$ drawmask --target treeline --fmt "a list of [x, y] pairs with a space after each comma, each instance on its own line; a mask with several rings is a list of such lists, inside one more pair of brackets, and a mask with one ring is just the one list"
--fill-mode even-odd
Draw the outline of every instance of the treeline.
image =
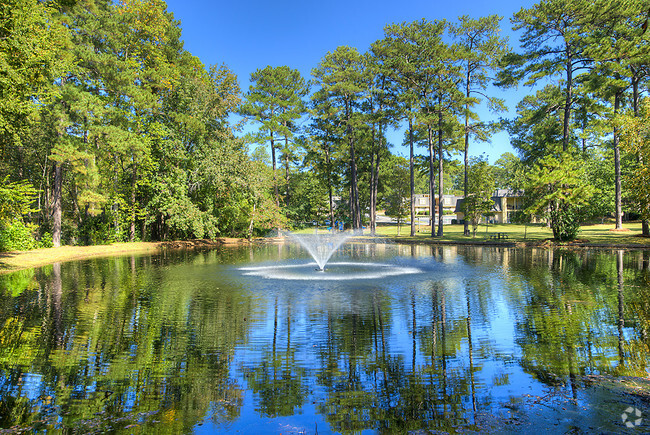
[[101, 0], [57, 1], [11, 0], [3, 2], [0, 52], [2, 56], [0, 124], [1, 142], [0, 177], [4, 182], [0, 196], [0, 208], [5, 244], [20, 240], [7, 248], [25, 248], [34, 242], [19, 235], [34, 230], [22, 222], [34, 224], [43, 244], [93, 244], [111, 241], [203, 237], [246, 233], [275, 226], [280, 213], [268, 194], [268, 171], [248, 157], [246, 144], [235, 138], [227, 117], [240, 105], [240, 92], [236, 76], [224, 66], [206, 67], [182, 46], [180, 26], [160, 0], [125, 0], [117, 3]]
[[[224, 66], [207, 67], [183, 48], [180, 27], [161, 0], [125, 0], [117, 4], [102, 0], [73, 1], [8, 0], [1, 5], [0, 52], [0, 249], [19, 249], [40, 244], [91, 244], [112, 241], [259, 235], [273, 228], [295, 226], [314, 221], [345, 221], [352, 229], [368, 225], [374, 232], [378, 206], [396, 210], [415, 193], [444, 194], [452, 189], [465, 196], [466, 215], [481, 216], [495, 187], [524, 191], [526, 206], [519, 219], [548, 218], [558, 239], [575, 237], [579, 222], [613, 213], [620, 228], [624, 209], [650, 219], [648, 120], [650, 111], [643, 102], [648, 86], [648, 12], [642, 1], [600, 0], [595, 2], [543, 1], [512, 16], [513, 27], [521, 31], [520, 50], [512, 51], [499, 33], [501, 17], [461, 18], [456, 22], [422, 20], [385, 26], [384, 37], [362, 52], [345, 45], [325, 54], [308, 81], [290, 66], [266, 67], [251, 74], [251, 87], [242, 97], [235, 75]], [[469, 143], [488, 141], [495, 130], [506, 128], [520, 156], [502, 156], [499, 176], [483, 159], [469, 159]], [[479, 106], [497, 113], [505, 108], [493, 85], [504, 88], [523, 84], [534, 86], [535, 93], [523, 98], [514, 119], [488, 123], [478, 117]], [[386, 132], [405, 125], [409, 159], [391, 155]], [[234, 112], [258, 126], [257, 134], [239, 138], [229, 120]], [[431, 218], [443, 213], [442, 204], [429, 210]], [[443, 236], [443, 219], [430, 235]]]
[[[520, 30], [520, 50], [512, 51], [499, 33], [501, 17], [491, 16], [475, 19], [463, 16], [455, 23], [425, 20], [385, 26], [383, 38], [373, 43], [364, 54], [344, 45], [326, 54], [312, 73], [312, 92], [306, 106], [302, 99], [308, 92], [298, 72], [287, 67], [267, 68], [255, 72], [242, 114], [258, 122], [260, 132], [256, 141], [271, 144], [271, 165], [276, 171], [276, 148], [284, 165], [283, 179], [274, 179], [276, 203], [290, 210], [305, 202], [292, 194], [291, 163], [296, 162], [296, 173], [318, 179], [314, 184], [326, 190], [329, 218], [335, 220], [334, 191], [344, 199], [352, 228], [359, 228], [367, 222], [374, 232], [378, 202], [397, 216], [410, 214], [412, 236], [415, 232], [414, 193], [444, 194], [450, 181], [465, 197], [465, 235], [470, 235], [468, 225], [491, 211], [494, 188], [508, 188], [524, 196], [524, 209], [515, 216], [520, 221], [547, 220], [558, 240], [575, 238], [581, 222], [615, 215], [617, 229], [622, 228], [623, 207], [629, 216], [643, 219], [643, 234], [649, 235], [649, 177], [648, 110], [641, 102], [648, 89], [648, 7], [643, 1], [611, 0], [588, 1], [544, 0], [528, 9], [522, 9], [511, 18], [514, 30]], [[468, 158], [469, 143], [485, 142], [497, 130], [506, 129], [519, 156], [503, 155], [495, 169], [484, 160]], [[506, 109], [497, 89], [525, 85], [535, 91], [518, 104], [516, 118], [491, 123], [480, 119], [477, 108], [486, 107], [496, 113]], [[385, 131], [396, 126], [407, 125], [405, 141], [410, 151], [409, 162], [390, 154]], [[430, 218], [443, 214], [442, 202], [436, 207], [431, 201]], [[443, 236], [443, 219], [438, 219], [438, 229], [431, 227], [431, 236]], [[306, 112], [309, 116], [302, 130], [295, 122]], [[404, 198], [410, 198], [410, 213], [404, 213]], [[462, 183], [458, 179], [458, 167], [462, 168]], [[418, 146], [425, 149], [423, 156], [417, 153]], [[460, 153], [462, 162], [453, 158]]]

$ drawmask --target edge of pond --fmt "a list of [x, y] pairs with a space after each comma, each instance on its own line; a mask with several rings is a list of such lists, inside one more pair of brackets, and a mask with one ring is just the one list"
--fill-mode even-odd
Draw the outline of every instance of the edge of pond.
[[76, 246], [64, 246], [57, 248], [44, 248], [26, 251], [20, 251], [0, 252], [0, 275], [26, 269], [43, 266], [59, 262], [73, 261], [91, 258], [117, 256], [131, 254], [159, 252], [163, 250], [212, 249], [222, 246], [237, 246], [251, 244], [247, 239], [225, 238], [217, 239], [201, 239], [181, 241], [146, 242], [134, 242], [114, 243], [106, 245]]
[[[594, 243], [574, 241], [575, 242], [555, 242], [549, 239], [544, 240], [524, 241], [499, 241], [475, 240], [457, 241], [415, 238], [382, 238], [395, 243], [408, 244], [458, 245], [470, 245], [481, 246], [504, 247], [531, 248], [539, 248], [554, 249], [558, 248], [567, 249], [607, 249], [616, 250], [620, 249], [631, 250], [650, 250], [650, 245], [646, 244], [635, 244], [627, 243], [623, 244], [609, 243]], [[364, 235], [354, 239], [363, 239]]]
[[[0, 252], [0, 274], [62, 262], [98, 257], [114, 256], [139, 253], [155, 252], [167, 249], [212, 249], [222, 246], [241, 246], [262, 243], [282, 243], [286, 239], [275, 237], [267, 237], [250, 240], [241, 238], [200, 239], [156, 242], [135, 242], [115, 243], [107, 245], [77, 246], [64, 246], [57, 248], [45, 248], [27, 251]], [[650, 250], [650, 245], [644, 244], [629, 244], [570, 242], [558, 243], [551, 240], [518, 241], [458, 240], [442, 240], [422, 238], [398, 237], [366, 236], [355, 236], [350, 240], [359, 242], [363, 241], [382, 240], [400, 244], [440, 245], [461, 246], [482, 246], [516, 248], [572, 249], [643, 250]]]

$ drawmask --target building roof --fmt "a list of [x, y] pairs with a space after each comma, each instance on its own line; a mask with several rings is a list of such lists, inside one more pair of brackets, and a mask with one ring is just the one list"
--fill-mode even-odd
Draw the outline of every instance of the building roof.
[[463, 201], [464, 203], [464, 198], [459, 197], [456, 201], [456, 206], [454, 212], [458, 213], [462, 213], [463, 212], [462, 207]]
[[[493, 202], [492, 210], [490, 211], [496, 212], [500, 212], [502, 211], [500, 202], [497, 197], [492, 197], [494, 204]], [[464, 203], [464, 198], [459, 197], [456, 202], [456, 206], [454, 211], [457, 213], [461, 213], [463, 212], [462, 207], [463, 201]]]
[[496, 189], [492, 196], [493, 198], [510, 197], [518, 197], [523, 196], [523, 191], [521, 190], [505, 189]]

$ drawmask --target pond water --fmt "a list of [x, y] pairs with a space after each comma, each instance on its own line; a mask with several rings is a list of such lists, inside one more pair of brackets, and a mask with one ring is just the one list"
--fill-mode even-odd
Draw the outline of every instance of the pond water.
[[650, 432], [648, 389], [650, 350], [650, 251], [573, 251], [487, 247], [421, 246], [353, 243], [344, 245], [334, 256], [329, 271], [312, 273], [308, 254], [296, 245], [264, 245], [203, 251], [168, 251], [158, 255], [103, 258], [59, 264], [0, 276], [0, 429], [47, 431], [51, 433], [231, 433], [432, 432], [523, 433], [538, 431], [557, 433]]

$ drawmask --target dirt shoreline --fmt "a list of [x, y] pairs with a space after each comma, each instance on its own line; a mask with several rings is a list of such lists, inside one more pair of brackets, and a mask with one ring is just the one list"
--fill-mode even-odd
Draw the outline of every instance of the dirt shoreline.
[[[263, 238], [251, 240], [236, 238], [221, 238], [213, 240], [206, 239], [154, 242], [128, 242], [105, 245], [81, 246], [65, 246], [58, 248], [45, 248], [27, 251], [16, 251], [0, 253], [0, 274], [61, 262], [79, 260], [88, 258], [154, 252], [166, 249], [210, 249], [221, 246], [242, 246], [254, 243], [281, 243], [285, 240], [281, 238]], [[402, 244], [482, 246], [501, 247], [561, 249], [604, 249], [645, 250], [650, 249], [650, 245], [638, 244], [593, 243], [577, 241], [562, 243], [558, 243], [548, 240], [522, 241], [513, 241], [503, 240], [499, 241], [471, 240], [462, 241], [454, 240], [440, 240], [421, 238], [409, 238], [379, 237], [379, 239]], [[351, 238], [355, 241], [364, 241], [364, 236]]]

